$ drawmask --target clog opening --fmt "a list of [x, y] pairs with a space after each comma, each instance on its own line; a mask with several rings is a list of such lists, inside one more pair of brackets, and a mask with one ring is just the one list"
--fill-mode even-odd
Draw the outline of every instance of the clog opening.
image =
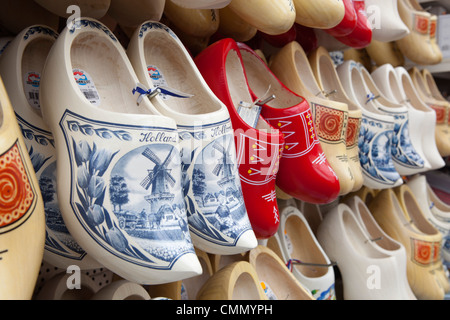
[[238, 277], [234, 286], [231, 298], [231, 300], [261, 300], [261, 298], [257, 287], [258, 283], [256, 283], [254, 278], [247, 272], [242, 272]]
[[418, 69], [414, 68], [409, 72], [411, 72], [411, 76], [413, 81], [414, 81], [416, 89], [420, 93], [425, 97], [429, 97], [430, 95], [423, 79]]
[[293, 278], [288, 275], [289, 270], [282, 264], [267, 253], [261, 252], [257, 257], [254, 264], [258, 277], [262, 284], [270, 294], [268, 295], [273, 295], [276, 300], [302, 300], [308, 297], [305, 292]]
[[425, 111], [427, 112], [430, 111], [418, 96], [413, 84], [412, 85], [411, 79], [407, 74], [403, 74], [399, 77], [401, 78], [401, 83], [402, 83], [405, 94], [410, 103], [416, 110]]
[[387, 235], [382, 232], [380, 227], [374, 219], [371, 213], [367, 207], [363, 202], [358, 202], [357, 209], [359, 212], [364, 225], [367, 229], [369, 234], [372, 238], [372, 239], [376, 239], [376, 244], [383, 248], [387, 250], [396, 250], [400, 249], [400, 245], [396, 242], [390, 240]]
[[272, 75], [270, 70], [255, 54], [245, 50], [240, 50], [241, 55], [244, 63], [244, 66], [250, 88], [259, 99], [263, 99], [271, 95], [275, 95], [275, 99], [267, 103], [268, 106], [275, 108], [286, 108], [300, 104], [303, 100], [303, 98], [295, 94], [284, 87], [280, 83], [274, 75]]
[[386, 98], [374, 82], [371, 76], [367, 70], [368, 69], [362, 68], [361, 71], [363, 78], [371, 93], [375, 94], [378, 98], [374, 101], [386, 107], [394, 108], [398, 108], [403, 107], [403, 106], [397, 103]]
[[295, 67], [298, 75], [306, 88], [311, 94], [319, 96], [323, 99], [322, 91], [316, 81], [308, 60], [304, 53], [298, 50], [297, 50], [294, 57], [295, 61]]
[[[133, 90], [136, 86], [137, 80], [130, 71], [132, 67], [118, 49], [110, 38], [94, 32], [82, 32], [73, 41], [70, 54], [71, 63], [74, 73], [87, 85], [83, 85], [83, 93], [88, 102], [91, 101], [91, 105], [108, 111], [114, 112], [134, 114], [151, 114], [150, 109], [145, 107], [145, 99], [139, 106], [137, 103], [137, 95], [133, 95]], [[78, 86], [77, 84], [74, 78], [74, 86]]]
[[446, 211], [449, 216], [450, 216], [450, 205], [447, 204], [440, 199], [429, 184], [427, 183], [426, 189], [427, 187], [427, 192], [433, 204], [433, 208], [436, 208], [441, 211], [445, 213]]
[[351, 212], [347, 209], [344, 209], [342, 213], [343, 225], [344, 232], [346, 233], [349, 245], [360, 255], [364, 257], [377, 259], [389, 257], [378, 250], [376, 250], [371, 241], [363, 231]]
[[[319, 248], [314, 236], [310, 232], [307, 226], [300, 217], [293, 215], [286, 220], [285, 227], [285, 237], [291, 242], [291, 250], [290, 255], [292, 259], [296, 259], [302, 262], [307, 263], [321, 264], [324, 265], [329, 263]], [[305, 276], [312, 278], [321, 277], [327, 274], [329, 268], [325, 267], [320, 267], [297, 264], [293, 266]]]
[[367, 98], [368, 90], [364, 84], [364, 81], [362, 76], [357, 67], [352, 67], [350, 73], [351, 85], [353, 86], [353, 90], [355, 94], [355, 97], [360, 105], [367, 110], [373, 113], [380, 114], [380, 112], [371, 103], [367, 103]]
[[159, 85], [163, 85], [194, 96], [189, 98], [180, 98], [164, 96], [164, 103], [175, 112], [192, 115], [209, 113], [217, 111], [221, 109], [219, 102], [211, 98], [210, 94], [205, 88], [200, 80], [194, 63], [182, 50], [179, 43], [169, 34], [163, 30], [153, 30], [146, 35], [143, 43], [145, 60], [149, 73], [150, 78], [155, 86]]
[[423, 72], [422, 74], [427, 84], [428, 89], [430, 90], [433, 97], [437, 99], [441, 98], [442, 96], [442, 95], [437, 87], [436, 83], [431, 73], [427, 72]]
[[[254, 101], [248, 89], [247, 81], [245, 76], [245, 72], [238, 54], [235, 50], [230, 50], [227, 55], [225, 64], [227, 82], [228, 87], [230, 96], [232, 100], [233, 106], [237, 109], [241, 102], [243, 102], [251, 104]], [[266, 130], [270, 132], [274, 131], [272, 127], [260, 116], [255, 129]]]
[[437, 234], [437, 231], [425, 217], [419, 206], [416, 201], [414, 195], [410, 191], [406, 190], [403, 193], [403, 199], [404, 203], [407, 213], [413, 221], [416, 227], [422, 232], [431, 235]]
[[94, 296], [95, 292], [89, 287], [82, 284], [80, 289], [69, 290], [65, 290], [62, 294], [60, 298], [60, 300], [88, 300], [92, 298]]
[[48, 38], [37, 38], [28, 43], [23, 52], [21, 63], [22, 88], [28, 102], [31, 107], [30, 111], [42, 118], [39, 101], [39, 89], [40, 77], [44, 68], [46, 60], [54, 41]]
[[402, 102], [407, 97], [403, 97], [401, 93], [402, 93], [401, 89], [398, 84], [396, 76], [394, 72], [389, 72], [388, 77], [388, 79], [389, 85], [394, 96], [397, 101]]
[[204, 259], [199, 257], [199, 261], [201, 265], [203, 271], [202, 274], [198, 275], [198, 276], [185, 279], [182, 282], [182, 286], [184, 287], [187, 301], [188, 300], [195, 300], [200, 289], [212, 275], [210, 274], [208, 266], [205, 260]]

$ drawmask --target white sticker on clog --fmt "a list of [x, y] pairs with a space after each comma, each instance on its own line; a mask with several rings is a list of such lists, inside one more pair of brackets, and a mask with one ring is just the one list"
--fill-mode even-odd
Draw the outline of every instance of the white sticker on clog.
[[[147, 67], [148, 73], [152, 82], [155, 87], [165, 87], [167, 86], [167, 82], [162, 72], [158, 68], [157, 66], [152, 65], [148, 65]], [[163, 99], [165, 100], [169, 99], [169, 96], [161, 93], [159, 96]]]
[[277, 296], [275, 294], [271, 288], [263, 281], [261, 281], [261, 285], [264, 292], [269, 300], [278, 300]]
[[24, 79], [24, 89], [26, 97], [29, 103], [33, 108], [40, 109], [39, 93], [40, 81], [40, 73], [38, 72], [30, 71], [25, 74]]
[[259, 106], [253, 103], [254, 104], [249, 104], [245, 102], [241, 101], [239, 104], [237, 111], [241, 118], [250, 126], [254, 128], [256, 128], [260, 115], [261, 111], [261, 106]]
[[78, 86], [80, 90], [88, 101], [95, 106], [99, 106], [101, 101], [100, 96], [92, 78], [88, 73], [83, 70], [75, 68], [73, 71], [73, 75]]

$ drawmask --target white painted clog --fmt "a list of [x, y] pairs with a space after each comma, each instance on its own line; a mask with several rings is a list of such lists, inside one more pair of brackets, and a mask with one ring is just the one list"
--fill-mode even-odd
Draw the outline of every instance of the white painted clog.
[[58, 35], [55, 31], [45, 26], [35, 25], [27, 28], [17, 35], [3, 55], [0, 64], [0, 74], [5, 80], [5, 87], [8, 92], [36, 174], [43, 197], [46, 216], [46, 235], [44, 259], [51, 264], [62, 269], [74, 264], [83, 269], [92, 269], [102, 267], [99, 263], [87, 255], [86, 251], [74, 240], [67, 229], [60, 211], [56, 191], [57, 187], [56, 170], [56, 145], [52, 134], [43, 119], [40, 108], [39, 88], [42, 73], [48, 54]]
[[267, 246], [280, 255], [280, 257], [296, 278], [301, 284], [308, 288], [315, 299], [320, 300], [336, 300], [335, 285], [335, 275], [332, 263], [317, 239], [304, 216], [295, 206], [280, 204], [281, 218], [279, 230], [269, 241]]
[[403, 182], [393, 163], [391, 152], [391, 143], [394, 127], [394, 117], [384, 114], [366, 102], [370, 102], [367, 95], [370, 93], [359, 70], [359, 65], [353, 61], [349, 60], [337, 67], [337, 71], [342, 84], [348, 96], [361, 107], [362, 113], [362, 121], [358, 144], [360, 153], [359, 154], [364, 177], [364, 185], [369, 188], [374, 189], [381, 189], [390, 188], [402, 184]]
[[0, 257], [0, 300], [31, 300], [38, 275], [40, 266], [43, 258], [45, 238], [45, 219], [44, 204], [32, 163], [12, 106], [2, 80], [0, 78], [0, 142]]
[[394, 256], [387, 254], [385, 250], [381, 250], [374, 242], [347, 205], [340, 204], [326, 214], [323, 222], [318, 229], [318, 239], [327, 254], [337, 265], [342, 276], [344, 300], [403, 300], [409, 298], [405, 290], [404, 276], [406, 272], [406, 265], [399, 265]]
[[[428, 108], [414, 108], [411, 103], [414, 99], [411, 95], [407, 96], [402, 82], [407, 80], [400, 81], [393, 66], [388, 63], [379, 67], [371, 73], [372, 78], [380, 90], [390, 99], [406, 106], [408, 110], [410, 128], [409, 132], [412, 143], [421, 157], [425, 162], [424, 168], [428, 168], [428, 170], [434, 170], [444, 167], [444, 162], [436, 147], [433, 135], [429, 141], [424, 138], [429, 138], [428, 131], [435, 132], [435, 121], [429, 116], [433, 112]], [[414, 128], [427, 128], [423, 130], [418, 130]]]
[[225, 105], [221, 103], [208, 87], [189, 54], [177, 36], [165, 25], [155, 22], [146, 22], [140, 26], [130, 41], [127, 53], [140, 81], [151, 90], [169, 88], [188, 94], [190, 98], [179, 98], [164, 94], [154, 96], [151, 100], [158, 112], [175, 120], [177, 124], [182, 154], [181, 163], [183, 178], [183, 189], [191, 235], [195, 246], [208, 253], [225, 255], [244, 252], [256, 247], [257, 242], [249, 221], [243, 197], [238, 173], [234, 138], [229, 114]]
[[62, 215], [69, 231], [77, 242], [97, 261], [124, 279], [141, 284], [163, 283], [188, 278], [201, 273], [201, 267], [195, 254], [189, 231], [183, 193], [179, 139], [175, 120], [160, 115], [148, 99], [144, 99], [139, 90], [139, 81], [123, 48], [111, 31], [95, 19], [81, 18], [62, 32], [50, 50], [42, 76], [40, 91], [42, 115], [54, 136], [57, 154], [57, 193]]

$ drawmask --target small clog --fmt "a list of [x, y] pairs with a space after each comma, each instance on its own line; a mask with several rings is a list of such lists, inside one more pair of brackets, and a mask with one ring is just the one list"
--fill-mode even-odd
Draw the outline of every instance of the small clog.
[[242, 300], [264, 301], [268, 299], [262, 288], [258, 275], [254, 267], [248, 261], [239, 261], [226, 266], [220, 270], [207, 280], [205, 284], [201, 287], [195, 300], [203, 301], [208, 300], [223, 300], [227, 301]]
[[5, 80], [5, 87], [8, 92], [32, 162], [43, 198], [46, 217], [46, 234], [44, 260], [59, 268], [65, 268], [75, 264], [82, 269], [94, 269], [102, 266], [88, 255], [86, 251], [76, 242], [67, 229], [60, 211], [58, 199], [56, 192], [57, 187], [56, 170], [57, 165], [55, 143], [52, 133], [43, 119], [40, 109], [39, 89], [42, 72], [49, 52], [58, 35], [55, 31], [45, 26], [35, 25], [27, 28], [17, 35], [3, 55], [0, 64], [0, 74]]
[[44, 253], [45, 235], [45, 216], [44, 205], [37, 178], [19, 125], [9, 98], [2, 80], [0, 78], [0, 110], [1, 118], [0, 135], [1, 139], [0, 166], [0, 179], [1, 183], [0, 196], [0, 300], [31, 300]]
[[257, 274], [264, 292], [269, 300], [315, 300], [309, 290], [306, 289], [292, 274], [283, 262], [280, 257], [271, 250], [265, 246], [260, 245], [256, 248], [251, 250], [249, 254], [249, 262], [254, 268]]
[[[348, 121], [348, 105], [344, 103], [331, 100], [327, 98], [328, 92], [323, 92], [319, 86], [310, 65], [308, 58], [300, 45], [294, 41], [285, 46], [271, 57], [270, 67], [275, 76], [291, 90], [297, 94], [301, 95], [309, 102], [311, 109], [316, 132], [324, 153], [323, 159], [327, 160], [332, 170], [339, 181], [339, 195], [345, 195], [353, 189], [354, 181], [352, 177], [348, 160], [347, 148], [346, 144]], [[319, 158], [315, 161], [323, 162]], [[335, 199], [330, 198], [330, 202]], [[333, 180], [329, 180], [334, 184]]]
[[360, 189], [363, 185], [363, 178], [359, 155], [358, 139], [360, 131], [362, 118], [362, 112], [360, 107], [348, 97], [343, 88], [338, 75], [333, 61], [329, 53], [324, 47], [320, 47], [309, 54], [309, 61], [318, 83], [321, 89], [325, 92], [329, 92], [333, 93], [327, 97], [331, 100], [339, 101], [348, 105], [348, 122], [346, 136], [346, 145], [351, 174], [354, 182], [351, 192], [354, 192]]
[[250, 250], [257, 245], [255, 235], [250, 224], [239, 179], [232, 125], [227, 107], [216, 97], [206, 83], [190, 55], [174, 32], [166, 26], [158, 22], [149, 21], [144, 23], [137, 29], [128, 46], [127, 53], [140, 82], [152, 91], [165, 89], [186, 94], [190, 98], [178, 98], [164, 93], [150, 98], [158, 112], [176, 121], [180, 140], [183, 195], [186, 207], [190, 231], [195, 247], [212, 254], [236, 254]]
[[435, 275], [430, 272], [432, 268], [433, 246], [433, 242], [437, 239], [433, 234], [425, 234], [417, 230], [406, 216], [404, 210], [399, 201], [393, 189], [380, 190], [375, 199], [367, 206], [380, 227], [391, 237], [395, 240], [399, 242], [405, 247], [407, 255], [407, 273], [408, 281], [413, 292], [418, 300], [442, 300], [444, 297], [444, 292], [437, 280]]
[[357, 22], [355, 27], [351, 33], [345, 36], [335, 36], [336, 39], [342, 43], [352, 48], [359, 49], [365, 48], [371, 43], [372, 39], [372, 30], [371, 25], [368, 19], [365, 6], [365, 1], [361, 0], [353, 0], [353, 4], [355, 11], [357, 15]]
[[275, 233], [279, 224], [279, 213], [276, 201], [276, 179], [282, 154], [285, 144], [282, 134], [279, 130], [271, 126], [262, 116], [257, 102], [267, 97], [256, 97], [249, 86], [238, 44], [233, 39], [227, 38], [214, 43], [197, 56], [194, 61], [208, 85], [218, 98], [228, 107], [234, 132], [237, 160], [245, 205], [254, 232], [258, 239], [266, 239]]
[[[279, 129], [284, 136], [285, 146], [280, 161], [280, 169], [277, 174], [276, 185], [285, 193], [295, 198], [312, 203], [328, 203], [336, 194], [329, 196], [324, 192], [326, 186], [328, 186], [330, 173], [328, 162], [318, 163], [314, 161], [323, 154], [313, 123], [310, 106], [306, 99], [296, 94], [290, 90], [276, 77], [265, 63], [258, 57], [254, 51], [244, 44], [238, 43], [249, 85], [254, 95], [254, 99], [267, 95], [274, 98], [261, 106], [261, 113], [265, 120], [274, 127]], [[294, 168], [302, 168], [302, 173], [297, 175]]]
[[384, 42], [392, 42], [401, 39], [409, 34], [409, 30], [400, 17], [398, 9], [398, 0], [365, 0], [365, 5], [368, 16], [369, 15], [372, 22], [372, 28], [373, 40]]
[[95, 19], [81, 18], [63, 30], [51, 48], [42, 75], [40, 90], [42, 115], [54, 137], [58, 162], [56, 175], [58, 200], [63, 218], [70, 233], [83, 249], [97, 261], [120, 277], [139, 284], [165, 283], [191, 277], [201, 273], [201, 267], [195, 254], [189, 230], [183, 193], [179, 138], [175, 120], [160, 115], [148, 99], [143, 99], [137, 77], [123, 47], [109, 29]]
[[383, 114], [371, 104], [368, 104], [369, 100], [367, 95], [370, 93], [359, 70], [360, 66], [356, 63], [352, 61], [346, 61], [337, 67], [338, 74], [345, 91], [351, 100], [359, 104], [362, 111], [362, 119], [361, 128], [358, 140], [359, 155], [364, 178], [364, 186], [373, 189], [381, 189], [390, 188], [402, 184], [403, 182], [393, 163], [391, 152], [391, 143], [394, 127], [394, 117]]
[[60, 17], [66, 18], [70, 17], [74, 13], [69, 6], [76, 6], [80, 9], [79, 14], [97, 19], [102, 18], [107, 12], [109, 8], [112, 1], [110, 0], [60, 0], [56, 1], [48, 0], [33, 0], [47, 10]]
[[282, 260], [291, 271], [297, 280], [308, 289], [316, 300], [336, 300], [335, 283], [335, 275], [332, 263], [311, 229], [307, 221], [301, 212], [295, 207], [280, 201], [281, 218], [280, 227], [278, 231], [268, 242], [267, 246], [279, 255]]
[[337, 26], [344, 19], [346, 12], [344, 1], [320, 0], [292, 0], [295, 7], [296, 15], [295, 22], [306, 27], [322, 29], [329, 29]]
[[[385, 64], [373, 71], [371, 75], [375, 83], [387, 98], [404, 105], [408, 108], [409, 122], [411, 130], [409, 132], [412, 143], [421, 157], [425, 162], [424, 168], [429, 168], [429, 170], [435, 170], [443, 167], [445, 164], [435, 144], [435, 140], [433, 135], [429, 136], [428, 131], [435, 132], [435, 121], [427, 115], [433, 112], [430, 108], [422, 108], [424, 109], [415, 108], [412, 104], [413, 98], [410, 92], [407, 96], [402, 82], [408, 81], [405, 77], [401, 82], [393, 66], [389, 64]], [[428, 128], [423, 130], [416, 130], [413, 128]]]
[[244, 20], [257, 29], [267, 34], [274, 35], [285, 33], [293, 26], [296, 18], [296, 9], [291, 0], [284, 0], [280, 1], [274, 0], [233, 0], [229, 3], [228, 7]]
[[146, 301], [152, 299], [148, 293], [143, 286], [136, 283], [125, 280], [118, 280], [111, 283], [104, 287], [92, 296], [90, 300], [116, 301], [128, 300], [129, 301]]
[[341, 203], [326, 214], [323, 221], [318, 230], [318, 240], [331, 260], [335, 261], [342, 277], [343, 285], [343, 300], [401, 300], [410, 299], [405, 289], [406, 262], [402, 265], [398, 263], [396, 258], [380, 248], [373, 242], [370, 236], [352, 211], [347, 205]]
[[111, 2], [107, 14], [121, 26], [132, 28], [136, 28], [144, 22], [149, 20], [158, 21], [162, 18], [166, 1], [166, 0], [117, 0], [111, 0]]

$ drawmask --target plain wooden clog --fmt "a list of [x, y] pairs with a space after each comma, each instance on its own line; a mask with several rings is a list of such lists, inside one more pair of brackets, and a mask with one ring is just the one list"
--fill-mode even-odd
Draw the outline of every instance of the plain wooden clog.
[[138, 0], [127, 1], [121, 0], [111, 0], [111, 2], [107, 14], [116, 21], [119, 25], [127, 27], [136, 28], [144, 22], [150, 20], [159, 21], [162, 17], [164, 11], [166, 0], [144, 0], [146, 1]]
[[[383, 42], [376, 40], [372, 40], [369, 46], [365, 48], [371, 60], [373, 60], [376, 66], [381, 66], [385, 64], [390, 64], [395, 67], [404, 65], [405, 61], [405, 58], [401, 51], [398, 49], [398, 45], [394, 42]], [[371, 69], [366, 67], [369, 71]]]
[[343, 19], [345, 15], [345, 6], [343, 1], [317, 0], [293, 0], [296, 11], [296, 21], [297, 23], [308, 27], [322, 29], [329, 29], [338, 25]]
[[227, 6], [219, 10], [220, 21], [218, 31], [222, 37], [230, 37], [236, 40], [236, 41], [245, 42], [251, 39], [255, 36], [258, 31], [258, 29], [243, 19], [233, 11], [230, 7]]
[[104, 287], [92, 296], [90, 300], [102, 300], [106, 301], [111, 300], [123, 300], [144, 301], [152, 299], [146, 290], [145, 290], [143, 286], [126, 280], [117, 280]]

